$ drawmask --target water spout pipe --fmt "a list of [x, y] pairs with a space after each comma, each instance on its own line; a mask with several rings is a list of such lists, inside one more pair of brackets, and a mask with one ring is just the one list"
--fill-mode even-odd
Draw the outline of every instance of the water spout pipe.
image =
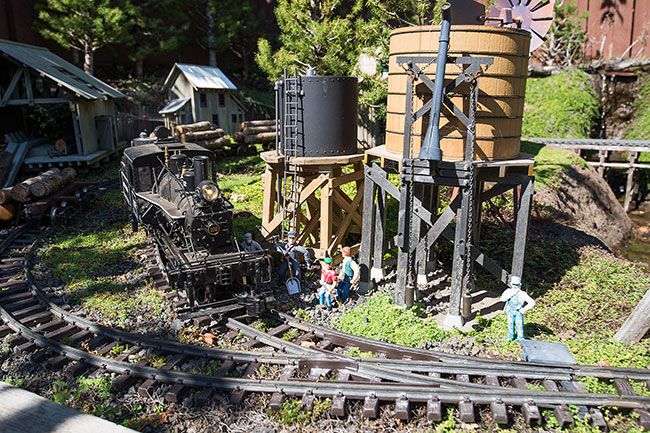
[[428, 128], [421, 147], [419, 154], [420, 159], [436, 161], [442, 160], [442, 151], [440, 147], [440, 133], [439, 129], [442, 101], [444, 94], [444, 80], [450, 36], [451, 18], [451, 7], [450, 3], [446, 2], [442, 5], [442, 18], [440, 35], [439, 40], [439, 47], [436, 65], [436, 72], [434, 84], [434, 91], [432, 103], [432, 108]]

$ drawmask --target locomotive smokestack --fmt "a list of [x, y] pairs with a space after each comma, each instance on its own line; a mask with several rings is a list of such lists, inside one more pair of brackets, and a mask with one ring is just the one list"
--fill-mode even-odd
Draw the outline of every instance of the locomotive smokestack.
[[194, 182], [195, 185], [199, 185], [202, 181], [207, 180], [212, 180], [212, 173], [210, 161], [207, 156], [197, 156], [193, 158]]

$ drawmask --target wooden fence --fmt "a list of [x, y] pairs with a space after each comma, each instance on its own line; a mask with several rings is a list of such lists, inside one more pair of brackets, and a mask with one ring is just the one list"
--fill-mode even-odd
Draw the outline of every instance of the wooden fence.
[[584, 24], [590, 42], [586, 48], [587, 57], [594, 59], [630, 58], [650, 57], [650, 47], [647, 47], [650, 31], [650, 0], [575, 0], [580, 11], [588, 11], [589, 15]]

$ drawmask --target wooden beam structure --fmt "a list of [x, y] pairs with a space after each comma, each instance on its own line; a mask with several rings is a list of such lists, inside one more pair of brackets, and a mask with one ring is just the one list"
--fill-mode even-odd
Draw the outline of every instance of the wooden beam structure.
[[[285, 170], [284, 157], [273, 151], [262, 152], [261, 157], [266, 163], [263, 181], [264, 191], [262, 221], [262, 234], [268, 239], [276, 236], [279, 232], [286, 214], [296, 211], [298, 228], [298, 241], [312, 247], [318, 257], [337, 255], [339, 247], [349, 243], [348, 234], [353, 233], [360, 234], [363, 222], [362, 213], [362, 203], [364, 192], [363, 154], [317, 158], [298, 157], [291, 159], [297, 174], [297, 200], [284, 200], [281, 185]], [[358, 248], [358, 240], [349, 246]], [[282, 207], [287, 201], [286, 210]]]

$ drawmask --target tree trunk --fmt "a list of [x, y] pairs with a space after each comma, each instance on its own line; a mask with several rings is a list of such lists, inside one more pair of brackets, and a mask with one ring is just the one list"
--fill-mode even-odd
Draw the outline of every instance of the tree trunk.
[[135, 64], [136, 70], [136, 77], [140, 79], [142, 79], [144, 74], [143, 71], [143, 61], [142, 59], [138, 59]]
[[208, 63], [211, 66], [217, 66], [216, 51], [215, 45], [214, 26], [214, 17], [212, 13], [210, 0], [206, 1], [207, 36], [207, 40], [208, 52], [209, 56]]
[[88, 42], [84, 44], [84, 63], [83, 68], [85, 72], [92, 75], [94, 71], [94, 50], [91, 44]]

